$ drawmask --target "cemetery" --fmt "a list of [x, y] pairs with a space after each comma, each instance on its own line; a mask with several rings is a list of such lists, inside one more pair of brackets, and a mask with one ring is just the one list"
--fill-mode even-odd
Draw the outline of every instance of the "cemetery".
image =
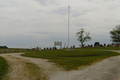
[[100, 44], [99, 42], [95, 42], [93, 46], [93, 44], [82, 46], [84, 47], [75, 47], [75, 45], [71, 46], [70, 48], [66, 47], [62, 47], [62, 42], [57, 42], [59, 41], [55, 42], [54, 43], [54, 47], [46, 47], [42, 49], [43, 48], [36, 46], [38, 47], [30, 49], [28, 48], [29, 49], [22, 48], [24, 49], [20, 48], [9, 48], [5, 46], [5, 47], [4, 49], [2, 45], [0, 48], [0, 53], [8, 53], [21, 52], [32, 51], [36, 51], [49, 50], [57, 50], [57, 47], [55, 46], [60, 46], [60, 49], [67, 49], [68, 50], [69, 48], [69, 51], [73, 51], [73, 49], [82, 48], [94, 48], [101, 47], [101, 50], [103, 46], [104, 48], [102, 49], [107, 48], [108, 48], [108, 49], [113, 47], [118, 48], [116, 47], [120, 47], [120, 43], [104, 44]]
[[[62, 42], [60, 41], [55, 41], [53, 45], [53, 47], [46, 47], [42, 49], [42, 48], [37, 46], [37, 47], [28, 49], [22, 48], [10, 48], [6, 47], [4, 48], [0, 48], [0, 54], [2, 54], [9, 53], [7, 54], [13, 53], [17, 54], [21, 53], [25, 53], [20, 55], [21, 56], [34, 58], [38, 58], [45, 59], [49, 60], [49, 62], [52, 62], [66, 71], [77, 70], [81, 69], [86, 66], [89, 66], [97, 62], [99, 62], [103, 60], [104, 59], [115, 56], [119, 56], [120, 54], [118, 52], [110, 51], [113, 50], [120, 50], [120, 45], [119, 43], [105, 44], [100, 44], [99, 42], [95, 42], [93, 46], [93, 44], [85, 45], [79, 47], [75, 47], [75, 45], [68, 47], [70, 48], [66, 47], [62, 47]], [[0, 73], [1, 71], [0, 75], [1, 77], [0, 78], [1, 80], [4, 75], [4, 74], [1, 73], [5, 73], [9, 70], [8, 69], [9, 65], [8, 65], [6, 60], [4, 58], [0, 57], [0, 61], [2, 61], [1, 63], [4, 65], [0, 66]], [[30, 65], [34, 65], [32, 64], [26, 63], [26, 64], [32, 66]], [[60, 49], [57, 49], [58, 45]], [[36, 67], [37, 68], [36, 70], [40, 69], [37, 67]], [[4, 63], [4, 64], [2, 63], [3, 61]], [[32, 69], [34, 68], [29, 68]], [[37, 74], [36, 72], [35, 74]]]
[[69, 50], [67, 49], [48, 50], [42, 50], [41, 52], [37, 51], [30, 51], [24, 52], [26, 53], [21, 56], [32, 57], [39, 58], [48, 59], [53, 62], [63, 67], [67, 70], [77, 69], [79, 65], [80, 66], [93, 64], [91, 63], [96, 62], [109, 57], [113, 56], [120, 55], [120, 54], [115, 52], [109, 51], [101, 51], [104, 50], [119, 50], [119, 47], [106, 47], [108, 48], [102, 47], [96, 47], [90, 48], [92, 47], [82, 48], [72, 48], [72, 46]]
[[[120, 48], [119, 44], [107, 44], [109, 45], [103, 44], [103, 45], [101, 44], [97, 45], [99, 44], [94, 44], [94, 47], [91, 43], [91, 45], [88, 45], [84, 47], [85, 46], [77, 48], [76, 49], [75, 45], [74, 45], [69, 48], [66, 47], [62, 48], [62, 43], [55, 42], [54, 45], [54, 47], [46, 47], [42, 49], [40, 48], [42, 47], [38, 47], [29, 49], [23, 49], [13, 48], [15, 49], [7, 48], [3, 49], [2, 47], [0, 50], [0, 54], [11, 53], [19, 54], [20, 53], [25, 53], [20, 55], [22, 56], [27, 57], [35, 58], [40, 59], [38, 58], [45, 59], [49, 60], [49, 62], [53, 62], [54, 63], [58, 66], [65, 70], [65, 71], [78, 70], [82, 68], [84, 67], [82, 66], [89, 66], [93, 64], [94, 63], [102, 61], [102, 60], [113, 56], [117, 56], [120, 55], [119, 53], [111, 51], [109, 50], [120, 50]], [[8, 65], [6, 61], [6, 60], [1, 57], [0, 56], [0, 61], [4, 62], [3, 66], [0, 66], [0, 70], [1, 72], [6, 73], [8, 69], [9, 66]], [[56, 46], [59, 46], [60, 48], [61, 49], [57, 49]], [[0, 73], [0, 76], [4, 76], [4, 75]], [[27, 63], [25, 63], [28, 65], [31, 65]], [[3, 78], [1, 77], [0, 77], [1, 80]]]

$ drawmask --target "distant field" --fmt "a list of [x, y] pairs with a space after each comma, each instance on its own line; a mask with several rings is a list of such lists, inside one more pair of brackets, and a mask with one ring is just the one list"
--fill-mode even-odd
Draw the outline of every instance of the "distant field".
[[4, 77], [7, 72], [8, 68], [8, 64], [6, 60], [4, 58], [0, 57], [0, 80]]
[[16, 50], [20, 48], [0, 48], [0, 51], [3, 51], [8, 49], [11, 50]]
[[[15, 48], [0, 48], [0, 54], [3, 53], [14, 53], [23, 52], [27, 49]], [[9, 52], [6, 52], [6, 50], [9, 50]]]
[[112, 56], [120, 55], [120, 54], [115, 52], [109, 51], [100, 51], [103, 50], [120, 50], [119, 47], [111, 47], [107, 48], [101, 47], [103, 48], [99, 47], [97, 48], [83, 48], [75, 49], [73, 50], [75, 51], [71, 52], [65, 49], [61, 50], [42, 50], [41, 52], [37, 51], [29, 51], [22, 55], [25, 56], [39, 58], [49, 59], [50, 61], [55, 63], [60, 66], [62, 66], [64, 69], [69, 70], [78, 69], [78, 67], [80, 67], [87, 66], [91, 64], [99, 61]]

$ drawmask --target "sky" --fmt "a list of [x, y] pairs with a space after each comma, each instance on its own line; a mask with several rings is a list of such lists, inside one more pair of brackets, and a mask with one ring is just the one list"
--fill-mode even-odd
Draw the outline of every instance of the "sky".
[[113, 42], [110, 40], [110, 36], [109, 32], [114, 29], [116, 25], [120, 24], [120, 0], [0, 0], [0, 46], [4, 46], [5, 45], [9, 47], [10, 48], [33, 48], [38, 46], [42, 48], [47, 47], [53, 47], [54, 45], [54, 41], [62, 41], [62, 47], [67, 46], [68, 44], [68, 7], [70, 4], [70, 16], [69, 37], [69, 46], [76, 45], [74, 46], [79, 47], [80, 43], [75, 35], [79, 30], [79, 29], [84, 28], [85, 32], [90, 32], [90, 37], [91, 35], [92, 39], [93, 40], [85, 42], [84, 44], [88, 45], [89, 44], [93, 44], [97, 41], [101, 44], [107, 43], [105, 44], [110, 44]]

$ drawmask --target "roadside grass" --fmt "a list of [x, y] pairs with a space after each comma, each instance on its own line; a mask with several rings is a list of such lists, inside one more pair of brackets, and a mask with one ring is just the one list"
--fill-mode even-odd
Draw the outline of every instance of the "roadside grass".
[[[69, 71], [70, 70], [76, 70], [81, 67], [84, 66], [88, 66], [94, 63], [102, 60], [109, 57], [114, 56], [120, 55], [119, 53], [110, 51], [100, 51], [103, 50], [107, 50], [103, 48], [81, 48], [79, 49], [74, 49], [74, 51], [72, 52], [65, 50], [66, 49], [60, 50], [42, 50], [41, 52], [37, 51], [29, 51], [24, 54], [22, 54], [23, 56], [32, 57], [39, 58], [48, 59], [52, 62], [56, 63], [57, 65], [62, 66], [65, 70]], [[111, 50], [111, 48], [107, 49], [110, 50]], [[116, 47], [115, 51], [117, 49]]]
[[2, 57], [0, 57], [0, 80], [2, 80], [2, 79], [5, 75], [6, 73], [7, 75], [8, 68], [8, 64], [6, 60]]
[[27, 62], [26, 61], [26, 65], [29, 70], [27, 71], [29, 71], [31, 75], [29, 76], [32, 76], [33, 79], [40, 80], [48, 80], [48, 77], [44, 74], [40, 68], [39, 68], [34, 64]]

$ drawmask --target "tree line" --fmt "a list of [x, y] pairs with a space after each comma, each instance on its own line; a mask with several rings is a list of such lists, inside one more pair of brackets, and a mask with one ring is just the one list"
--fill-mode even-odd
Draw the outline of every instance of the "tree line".
[[0, 48], [9, 48], [6, 46], [0, 46]]

